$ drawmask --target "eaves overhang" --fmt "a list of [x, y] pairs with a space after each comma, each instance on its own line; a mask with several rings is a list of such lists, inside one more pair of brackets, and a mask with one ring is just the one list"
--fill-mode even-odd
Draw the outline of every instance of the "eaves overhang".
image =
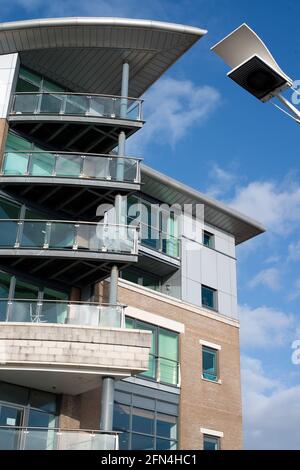
[[236, 245], [237, 245], [260, 234], [265, 232], [265, 227], [259, 222], [206, 195], [143, 164], [141, 168], [142, 174], [142, 191], [149, 196], [169, 205], [176, 204], [183, 206], [188, 203], [194, 205], [199, 204], [204, 204], [204, 218], [205, 222], [234, 236]]
[[0, 55], [14, 53], [19, 53], [22, 64], [58, 83], [72, 91], [116, 95], [120, 94], [122, 65], [123, 61], [128, 61], [130, 65], [130, 74], [129, 95], [138, 98], [182, 55], [208, 31], [191, 26], [155, 21], [123, 18], [97, 17], [69, 17], [71, 18], [38, 19], [14, 22], [0, 23]]

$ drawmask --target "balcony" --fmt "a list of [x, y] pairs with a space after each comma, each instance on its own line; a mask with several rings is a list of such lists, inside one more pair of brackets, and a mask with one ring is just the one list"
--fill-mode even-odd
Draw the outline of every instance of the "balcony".
[[[40, 389], [44, 391], [77, 395], [93, 389], [99, 385], [102, 376], [110, 376], [120, 379], [146, 371], [149, 365], [149, 356], [152, 333], [144, 330], [97, 326], [90, 323], [99, 322], [99, 315], [89, 307], [69, 311], [69, 319], [65, 311], [39, 311], [38, 304], [35, 311], [30, 309], [17, 311], [14, 304], [11, 321], [1, 321], [0, 336], [0, 380], [23, 386]], [[117, 324], [120, 318], [116, 309], [112, 308], [112, 312], [105, 311], [106, 317], [101, 321], [108, 323]], [[47, 323], [47, 320], [53, 321], [58, 318], [58, 323]]]
[[[98, 205], [102, 203], [111, 203], [111, 192], [116, 189], [120, 194], [127, 194], [131, 192], [140, 190], [141, 180], [140, 159], [128, 157], [120, 157], [109, 155], [98, 155], [62, 152], [58, 153], [49, 151], [23, 152], [10, 151], [4, 154], [0, 171], [0, 185], [5, 186], [5, 190], [14, 196], [18, 197], [26, 194], [26, 200], [38, 201], [42, 200], [44, 206], [56, 212], [58, 211], [67, 216], [82, 216], [84, 220], [94, 218]], [[52, 185], [50, 191], [48, 185]]]
[[127, 137], [143, 126], [143, 117], [142, 113], [143, 101], [135, 98], [105, 95], [93, 95], [74, 93], [48, 93], [16, 93], [13, 98], [12, 105], [9, 117], [10, 126], [22, 134], [39, 143], [43, 143], [54, 149], [84, 152], [107, 153], [117, 145], [119, 131], [124, 131]]
[[0, 450], [118, 450], [118, 433], [110, 432], [112, 433], [91, 430], [71, 429], [47, 428], [19, 427], [13, 426], [0, 426]]
[[138, 228], [131, 226], [61, 220], [44, 220], [0, 219], [0, 253], [2, 265], [11, 268], [15, 266], [22, 271], [48, 281], [55, 281], [68, 285], [81, 287], [86, 284], [98, 281], [107, 277], [112, 263], [122, 266], [137, 261], [138, 249]]
[[46, 323], [66, 325], [75, 325], [99, 327], [125, 328], [124, 306], [116, 305], [101, 304], [89, 302], [76, 302], [48, 300], [16, 299], [0, 299], [0, 322], [39, 323]]

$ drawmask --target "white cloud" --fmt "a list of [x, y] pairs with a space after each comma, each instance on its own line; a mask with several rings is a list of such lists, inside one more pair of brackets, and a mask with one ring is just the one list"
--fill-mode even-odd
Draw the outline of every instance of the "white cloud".
[[294, 282], [292, 291], [290, 292], [289, 297], [288, 295], [289, 300], [295, 300], [299, 298], [300, 296], [300, 278], [297, 278]]
[[207, 187], [206, 192], [208, 194], [212, 197], [217, 198], [223, 195], [232, 188], [233, 185], [236, 181], [236, 176], [234, 172], [225, 170], [218, 165], [217, 164], [213, 164], [212, 168], [209, 173], [209, 176], [213, 183]]
[[261, 271], [252, 279], [249, 282], [249, 284], [250, 288], [254, 288], [260, 285], [266, 286], [272, 290], [275, 291], [279, 290], [281, 288], [281, 284], [280, 279], [281, 272], [279, 269], [272, 267], [274, 268], [268, 268]]
[[185, 136], [192, 127], [193, 129], [202, 124], [215, 109], [220, 98], [218, 91], [209, 86], [198, 86], [189, 80], [181, 80], [170, 78], [163, 78], [155, 84], [145, 96], [146, 123], [142, 135], [137, 133], [127, 142], [132, 154], [135, 148], [140, 152], [141, 148], [150, 143], [174, 145], [177, 141]]
[[292, 243], [288, 246], [289, 255], [288, 259], [291, 261], [299, 261], [300, 259], [300, 240], [297, 241]]
[[241, 323], [241, 343], [242, 347], [259, 348], [279, 347], [291, 341], [295, 330], [295, 320], [294, 316], [272, 308], [264, 307], [265, 306], [252, 309], [246, 305], [239, 307], [239, 311]]
[[300, 404], [299, 400], [300, 392], [300, 386], [284, 387], [282, 383], [268, 376], [264, 370], [260, 361], [250, 357], [242, 357], [242, 377], [243, 399], [244, 434], [245, 446], [248, 449], [300, 449], [300, 435], [299, 431], [300, 413]]
[[288, 187], [282, 187], [278, 184], [266, 181], [265, 182], [253, 181], [245, 187], [238, 188], [234, 197], [228, 204], [234, 208], [262, 222], [267, 228], [280, 235], [288, 233], [298, 226], [300, 219], [300, 186], [291, 183]]

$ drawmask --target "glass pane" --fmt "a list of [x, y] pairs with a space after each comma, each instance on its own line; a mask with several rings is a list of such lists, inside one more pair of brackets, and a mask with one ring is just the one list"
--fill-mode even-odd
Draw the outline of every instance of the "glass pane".
[[[37, 408], [44, 411], [48, 411], [50, 413], [55, 413], [56, 411], [56, 395], [49, 393], [41, 391], [35, 390], [31, 390], [30, 393], [30, 405], [35, 408]], [[36, 419], [35, 415], [33, 415], [33, 419]], [[49, 421], [49, 419], [47, 418], [48, 419], [47, 424]]]
[[41, 81], [41, 76], [36, 73], [31, 71], [28, 69], [24, 67], [20, 67], [19, 76], [22, 79], [34, 85], [35, 85], [39, 90]]
[[15, 95], [13, 109], [16, 114], [20, 113], [29, 114], [33, 114], [37, 108], [39, 97], [39, 95], [33, 94], [26, 94], [24, 95]]
[[83, 172], [84, 176], [96, 178], [101, 179], [110, 179], [111, 172], [110, 165], [110, 158], [100, 157], [94, 157], [86, 156], [83, 160], [84, 165], [83, 166]]
[[25, 175], [27, 172], [29, 159], [29, 155], [27, 154], [21, 154], [10, 152], [11, 153], [6, 153], [4, 157], [3, 170], [4, 174], [9, 175]]
[[63, 324], [67, 322], [68, 312], [68, 304], [59, 302], [42, 302], [41, 309], [39, 316], [39, 322], [56, 323]]
[[71, 224], [65, 223], [52, 223], [51, 228], [50, 240], [49, 247], [51, 248], [72, 249], [75, 241], [75, 226]]
[[176, 450], [177, 448], [177, 444], [175, 441], [171, 441], [157, 438], [156, 441], [156, 450]]
[[55, 171], [57, 176], [70, 176], [79, 177], [81, 172], [81, 169], [82, 157], [78, 155], [71, 155], [65, 156], [59, 155], [57, 158], [56, 169]]
[[202, 358], [203, 374], [204, 378], [211, 380], [217, 380], [217, 351], [209, 348], [203, 347], [202, 354]]
[[27, 405], [28, 403], [28, 389], [23, 387], [18, 386], [3, 382], [0, 381], [0, 401], [3, 401], [16, 403], [22, 405]]
[[25, 219], [34, 220], [39, 219], [44, 220], [45, 218], [45, 214], [41, 212], [35, 210], [27, 209], [26, 210], [25, 215]]
[[63, 92], [64, 90], [64, 88], [48, 80], [44, 79], [43, 78], [42, 87], [42, 91], [45, 92]]
[[89, 110], [89, 99], [87, 96], [73, 95], [66, 95], [66, 101], [65, 114], [76, 115], [85, 115]]
[[0, 246], [3, 248], [10, 247], [14, 247], [17, 239], [18, 223], [16, 222], [12, 222], [0, 221]]
[[27, 151], [29, 152], [32, 148], [32, 143], [12, 132], [9, 132], [8, 135], [6, 142], [6, 151], [17, 151], [21, 152], [22, 151], [26, 152]]
[[53, 114], [59, 114], [61, 110], [64, 96], [65, 95], [45, 94], [41, 96], [40, 107], [40, 113]]
[[157, 416], [156, 429], [156, 434], [159, 436], [164, 437], [170, 439], [177, 439], [177, 430], [176, 417], [168, 415], [160, 414], [158, 412]]
[[16, 90], [17, 93], [22, 92], [37, 92], [39, 91], [39, 87], [21, 78], [19, 78], [17, 83]]
[[134, 326], [134, 319], [127, 317], [125, 319], [125, 324], [126, 328], [132, 328], [133, 330]]
[[175, 385], [177, 385], [178, 381], [178, 363], [167, 359], [161, 358], [159, 358], [160, 368], [160, 381], [163, 382]]
[[157, 373], [156, 372], [157, 367], [156, 366], [156, 357], [150, 354], [149, 357], [149, 363], [148, 370], [144, 372], [140, 373], [140, 375], [142, 375], [146, 377], [155, 378], [156, 378]]
[[10, 202], [2, 198], [0, 198], [0, 219], [18, 219], [19, 217], [20, 210], [20, 206], [16, 204]]
[[132, 447], [131, 445], [132, 450], [154, 450], [154, 438], [150, 436], [139, 435], [137, 434], [132, 434]]
[[165, 358], [170, 359], [176, 361], [178, 360], [178, 334], [161, 328], [159, 330], [159, 356]]
[[45, 287], [44, 290], [43, 299], [46, 300], [68, 300], [68, 294], [65, 292], [63, 292]]
[[30, 174], [34, 176], [52, 176], [54, 170], [55, 164], [55, 155], [44, 152], [41, 152], [43, 153], [33, 153], [31, 159], [31, 165]]
[[130, 420], [130, 408], [127, 406], [121, 404], [115, 403], [114, 406], [113, 427], [114, 430], [119, 431], [125, 431], [129, 430]]
[[46, 230], [47, 226], [46, 222], [27, 222], [27, 221], [23, 223], [23, 229], [22, 236], [20, 244], [23, 247], [41, 248], [44, 246], [46, 239]]
[[37, 321], [38, 315], [38, 307], [37, 302], [23, 301], [11, 301], [9, 305], [8, 312], [8, 321], [15, 322], [33, 322]]
[[14, 297], [16, 299], [36, 299], [38, 298], [38, 294], [39, 288], [36, 286], [32, 284], [17, 279], [15, 288]]
[[0, 322], [7, 321], [7, 300], [0, 300]]
[[55, 416], [47, 413], [37, 411], [31, 409], [29, 412], [28, 423], [28, 427], [36, 428], [34, 427], [50, 428], [50, 429], [34, 430], [32, 428], [26, 436], [25, 447], [26, 450], [51, 450], [54, 448], [55, 438], [55, 431], [51, 429], [55, 427]]
[[132, 422], [132, 430], [134, 431], [143, 433], [148, 434], [154, 434], [154, 413], [150, 411], [142, 409], [135, 408], [133, 409]]
[[119, 449], [122, 450], [129, 450], [129, 434], [126, 432], [124, 432], [119, 434]]
[[11, 275], [8, 274], [0, 271], [0, 298], [4, 299], [8, 298], [9, 294], [10, 284], [11, 279]]
[[215, 309], [215, 290], [205, 286], [202, 286], [202, 305], [209, 308], [214, 309]]
[[2, 405], [0, 408], [0, 426], [12, 426], [12, 429], [0, 429], [0, 450], [18, 450], [20, 442], [19, 436], [19, 432], [13, 427], [21, 425], [22, 417], [22, 410], [12, 407]]
[[219, 438], [210, 436], [204, 436], [203, 449], [206, 450], [218, 450], [219, 448]]

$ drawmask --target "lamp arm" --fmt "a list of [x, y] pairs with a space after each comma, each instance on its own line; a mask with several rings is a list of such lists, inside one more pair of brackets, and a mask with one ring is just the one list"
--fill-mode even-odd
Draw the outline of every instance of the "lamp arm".
[[274, 96], [295, 116], [297, 122], [300, 124], [300, 111], [289, 101], [282, 95], [279, 93], [274, 94]]

